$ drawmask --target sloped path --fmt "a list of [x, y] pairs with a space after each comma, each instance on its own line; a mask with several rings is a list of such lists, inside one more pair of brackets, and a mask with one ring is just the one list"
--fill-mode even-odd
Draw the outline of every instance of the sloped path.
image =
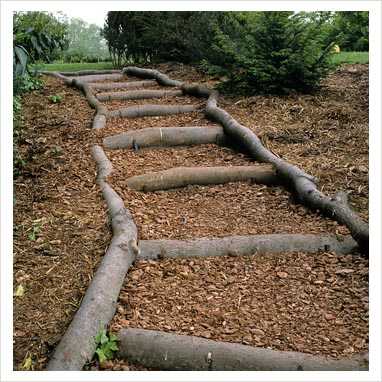
[[[186, 178], [182, 167], [173, 168], [172, 178], [166, 173], [148, 174], [149, 181], [156, 187], [144, 182], [140, 189], [144, 191], [165, 189], [193, 184], [204, 185], [211, 182], [212, 174], [215, 178], [213, 183], [222, 184], [229, 182], [246, 180], [254, 184], [278, 185], [277, 178], [286, 180], [305, 193], [302, 199], [317, 195], [313, 199], [316, 208], [320, 208], [319, 199], [326, 198], [315, 189], [311, 177], [293, 166], [289, 167], [282, 161], [257, 146], [256, 136], [253, 136], [222, 110], [216, 107], [217, 94], [201, 87], [191, 87], [170, 79], [159, 72], [134, 68], [128, 68], [123, 72], [146, 78], [155, 78], [160, 85], [181, 87], [183, 93], [191, 95], [186, 97], [187, 104], [171, 103], [172, 96], [178, 100], [179, 92], [164, 95], [169, 105], [160, 103], [160, 99], [144, 106], [137, 105], [121, 108], [119, 103], [112, 100], [112, 111], [105, 107], [98, 98], [104, 99], [104, 93], [99, 98], [93, 91], [98, 86], [90, 81], [110, 79], [122, 80], [108, 87], [114, 88], [128, 87], [117, 74], [98, 74], [84, 81], [83, 76], [68, 78], [58, 75], [68, 84], [72, 84], [83, 90], [90, 103], [97, 111], [93, 124], [93, 128], [104, 128], [108, 118], [139, 118], [202, 111], [205, 106], [199, 101], [192, 103], [193, 95], [210, 96], [206, 110], [208, 115], [223, 124], [224, 132], [217, 131], [211, 141], [220, 145], [232, 145], [232, 138], [226, 134], [236, 135], [236, 143], [231, 149], [235, 149], [237, 144], [246, 146], [244, 151], [256, 157], [260, 149], [260, 158], [268, 160], [277, 168], [251, 164], [250, 169], [258, 171], [255, 175], [253, 172], [238, 179], [233, 179], [225, 174], [233, 167], [207, 167], [202, 171], [208, 171], [202, 181], [196, 168]], [[109, 185], [108, 178], [114, 167], [100, 146], [94, 146], [93, 156], [98, 165], [98, 183], [108, 204], [114, 233], [113, 240], [72, 324], [57, 349], [47, 369], [79, 369], [94, 351], [94, 344], [90, 341], [99, 327], [108, 324], [114, 314], [117, 297], [127, 270], [134, 260], [146, 257], [144, 250], [145, 246], [137, 243], [137, 234], [135, 225], [130, 214], [119, 195]], [[347, 239], [343, 242], [332, 236], [327, 236], [317, 241], [307, 236], [302, 241], [291, 234], [280, 241], [281, 247], [274, 238], [256, 240], [256, 238], [244, 249], [247, 254], [265, 251], [271, 252], [300, 251], [327, 251], [348, 252], [356, 247], [355, 243]], [[137, 136], [108, 137], [103, 141], [106, 148], [110, 141], [128, 143], [124, 145], [138, 153], [143, 148], [163, 146], [206, 144], [203, 131], [216, 130], [216, 125], [210, 126], [206, 124], [193, 133], [187, 132], [186, 136], [178, 131], [176, 135], [168, 134], [166, 139], [163, 134], [170, 126], [154, 128], [149, 133], [154, 133], [154, 139], [145, 133], [140, 141]], [[365, 228], [356, 216], [348, 209], [344, 195], [340, 194], [327, 201], [323, 208], [349, 227], [363, 247], [365, 244]], [[286, 357], [285, 369], [296, 369], [296, 364], [310, 364], [305, 355], [297, 354], [293, 360], [288, 361], [290, 354], [274, 352], [275, 359]], [[117, 98], [152, 98], [153, 94], [135, 91], [132, 95], [128, 93], [123, 96], [119, 93]], [[173, 244], [167, 249], [162, 246], [156, 257], [163, 258], [171, 251]], [[245, 365], [233, 362], [229, 368], [254, 368], [253, 364]], [[134, 81], [134, 87], [152, 85], [153, 83]], [[158, 367], [163, 360], [157, 357], [156, 364], [148, 361], [149, 366]], [[124, 187], [131, 186], [133, 177], [127, 178]], [[330, 367], [327, 363], [322, 364], [317, 360], [317, 368]], [[262, 366], [260, 361], [258, 368], [269, 368], [272, 362]], [[211, 361], [207, 359], [205, 366], [211, 369]], [[204, 253], [204, 248], [199, 242], [200, 254]], [[232, 239], [229, 244], [228, 252], [232, 251]], [[213, 369], [223, 367], [215, 362]], [[174, 142], [174, 137], [181, 137], [180, 142]], [[267, 358], [267, 354], [260, 352], [260, 357]], [[114, 277], [110, 286], [110, 271]], [[74, 340], [77, 344], [78, 350], [73, 349]], [[221, 247], [215, 255], [223, 253]], [[310, 189], [303, 191], [307, 183]], [[72, 349], [70, 355], [65, 349]], [[348, 367], [358, 367], [357, 363]], [[99, 301], [96, 307], [94, 298]], [[298, 182], [293, 180], [297, 174]], [[260, 178], [256, 175], [260, 171]], [[246, 229], [244, 223], [241, 228]]]

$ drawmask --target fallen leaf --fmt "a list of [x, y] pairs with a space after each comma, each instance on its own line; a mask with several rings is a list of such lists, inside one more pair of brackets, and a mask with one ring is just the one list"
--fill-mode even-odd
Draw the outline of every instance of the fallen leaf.
[[23, 286], [22, 285], [21, 283], [20, 286], [19, 284], [15, 292], [15, 296], [18, 297], [23, 297], [25, 290]]

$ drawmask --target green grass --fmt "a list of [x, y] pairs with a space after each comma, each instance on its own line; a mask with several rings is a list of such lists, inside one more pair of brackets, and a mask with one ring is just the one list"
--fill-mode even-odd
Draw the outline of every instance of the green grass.
[[35, 65], [36, 69], [48, 71], [58, 71], [62, 72], [69, 71], [92, 70], [103, 70], [114, 69], [112, 63], [113, 62], [101, 62], [97, 63], [59, 63], [45, 64]]
[[337, 65], [348, 63], [349, 64], [364, 64], [369, 63], [369, 53], [367, 52], [339, 52], [341, 53], [337, 53], [333, 54], [332, 58], [332, 62]]

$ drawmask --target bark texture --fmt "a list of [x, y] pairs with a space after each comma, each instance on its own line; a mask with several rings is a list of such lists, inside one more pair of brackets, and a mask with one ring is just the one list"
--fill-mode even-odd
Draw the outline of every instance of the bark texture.
[[118, 333], [119, 343], [118, 357], [127, 359], [132, 363], [136, 362], [144, 366], [162, 370], [204, 371], [202, 370], [239, 371], [338, 371], [368, 370], [368, 355], [366, 354], [347, 359], [336, 359], [296, 352], [279, 351], [263, 348], [259, 348], [233, 343], [213, 341], [197, 337], [173, 334], [151, 330], [137, 329], [123, 329]]
[[130, 75], [143, 78], [155, 78], [157, 82], [161, 85], [168, 86], [180, 86], [184, 83], [183, 82], [175, 80], [170, 79], [168, 76], [156, 70], [139, 68], [137, 67], [130, 66], [122, 69], [122, 73], [127, 74], [125, 75]]
[[145, 81], [141, 81], [121, 82], [117, 82], [99, 83], [93, 82], [89, 83], [89, 86], [94, 89], [101, 90], [110, 90], [118, 88], [135, 89], [133, 88], [144, 87], [148, 87], [157, 85], [157, 82], [154, 80], [146, 80]]
[[139, 191], [149, 192], [153, 191], [173, 189], [174, 188], [185, 187], [189, 185], [201, 185], [222, 184], [241, 181], [251, 181], [251, 183], [271, 185], [278, 185], [278, 178], [273, 170], [271, 166], [234, 166], [226, 167], [222, 166], [220, 167], [178, 167], [163, 171], [148, 173], [128, 178], [125, 183], [130, 188]]
[[131, 215], [124, 205], [123, 201], [105, 180], [112, 170], [111, 165], [100, 147], [95, 146], [92, 153], [98, 167], [98, 175], [97, 180], [107, 204], [113, 232], [113, 238], [87, 290], [80, 307], [56, 349], [48, 365], [46, 370], [81, 370], [85, 363], [92, 358], [96, 349], [95, 337], [100, 329], [106, 328], [115, 313], [118, 296], [126, 274], [137, 254], [136, 248], [137, 230]]
[[132, 90], [134, 91], [122, 92], [113, 92], [101, 93], [97, 94], [98, 101], [122, 100], [126, 100], [145, 99], [166, 97], [173, 96], [179, 96], [183, 94], [181, 90]]
[[200, 107], [196, 105], [167, 105], [147, 104], [144, 105], [139, 105], [120, 109], [109, 112], [107, 116], [114, 117], [122, 117], [133, 118], [149, 116], [159, 116], [177, 114], [195, 111]]
[[217, 239], [210, 239], [204, 238], [189, 240], [141, 240], [139, 243], [140, 252], [139, 259], [150, 259], [154, 260], [169, 257], [197, 257], [220, 256], [236, 256], [255, 255], [266, 253], [302, 252], [315, 253], [326, 252], [330, 251], [340, 254], [347, 254], [352, 252], [357, 249], [357, 244], [349, 235], [340, 239], [333, 235], [299, 234], [269, 234], [267, 235], [233, 236]]
[[107, 137], [102, 141], [105, 148], [110, 149], [133, 148], [133, 142], [140, 148], [151, 147], [192, 146], [190, 145], [208, 144], [218, 144], [223, 145], [225, 142], [225, 138], [223, 130], [221, 126], [192, 126], [188, 127], [174, 127], [152, 128], [147, 128], [119, 134]]
[[125, 77], [120, 71], [119, 73], [105, 74], [84, 75], [74, 76], [68, 76], [68, 78], [76, 78], [76, 79], [81, 81], [82, 82], [91, 82], [109, 80], [113, 81], [118, 80], [125, 78]]

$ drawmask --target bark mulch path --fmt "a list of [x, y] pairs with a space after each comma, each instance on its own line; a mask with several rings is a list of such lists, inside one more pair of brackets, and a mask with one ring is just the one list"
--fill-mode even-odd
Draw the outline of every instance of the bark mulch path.
[[[26, 165], [15, 181], [14, 246], [14, 288], [24, 286], [24, 296], [14, 298], [14, 368], [19, 370], [26, 358], [31, 357], [33, 370], [41, 370], [69, 324], [111, 238], [105, 206], [95, 182], [95, 165], [90, 156], [90, 147], [108, 135], [149, 127], [211, 125], [200, 111], [164, 117], [148, 117], [132, 119], [113, 118], [107, 121], [106, 129], [91, 131], [92, 111], [81, 93], [53, 78], [46, 78], [46, 88], [24, 96], [23, 107], [25, 131], [20, 150]], [[144, 327], [281, 349], [344, 356], [367, 350], [368, 311], [367, 304], [367, 261], [359, 257], [295, 253], [278, 256], [266, 255], [253, 257], [170, 260], [137, 263], [127, 277], [111, 329], [127, 326]], [[347, 229], [294, 203], [284, 189], [253, 185], [244, 182], [205, 187], [195, 186], [164, 192], [144, 193], [127, 190], [123, 183], [127, 176], [182, 165], [232, 165], [250, 163], [244, 155], [234, 155], [229, 149], [208, 145], [195, 148], [107, 152], [116, 168], [111, 180], [133, 214], [140, 231], [140, 239], [219, 237], [228, 235], [285, 232], [317, 232], [348, 234]], [[345, 65], [327, 78], [318, 94], [280, 97], [221, 98], [220, 105], [241, 122], [255, 131], [272, 151], [317, 176], [325, 193], [342, 189], [351, 191], [350, 201], [365, 219], [368, 215], [368, 119], [368, 65]], [[216, 82], [183, 65], [161, 65], [156, 68], [176, 79], [212, 84]], [[139, 366], [117, 360], [104, 365], [107, 370], [146, 370]], [[60, 104], [52, 104], [48, 97], [57, 94], [64, 96]]]
[[298, 351], [315, 354], [323, 354], [335, 357], [349, 356], [355, 353], [367, 351], [368, 347], [368, 261], [362, 257], [349, 255], [338, 256], [329, 252], [316, 255], [301, 253], [285, 253], [276, 255], [264, 254], [257, 256], [178, 259], [166, 259], [159, 262], [151, 261], [140, 261], [131, 269], [120, 294], [116, 315], [111, 325], [111, 330], [116, 331], [123, 327], [129, 327], [160, 330], [224, 341], [282, 350]]
[[[21, 173], [14, 181], [14, 192], [16, 203], [14, 207], [14, 290], [21, 285], [24, 289], [24, 296], [14, 298], [14, 368], [19, 369], [26, 358], [31, 357], [33, 361], [33, 370], [43, 369], [50, 353], [65, 331], [80, 303], [99, 261], [110, 241], [111, 236], [107, 224], [107, 214], [103, 200], [95, 183], [95, 165], [90, 153], [92, 136], [91, 125], [93, 113], [82, 94], [74, 89], [64, 86], [61, 82], [47, 77], [45, 88], [25, 96], [23, 102], [23, 109], [25, 133], [19, 149], [26, 163]], [[61, 104], [52, 104], [48, 97], [57, 94], [64, 96]]]

